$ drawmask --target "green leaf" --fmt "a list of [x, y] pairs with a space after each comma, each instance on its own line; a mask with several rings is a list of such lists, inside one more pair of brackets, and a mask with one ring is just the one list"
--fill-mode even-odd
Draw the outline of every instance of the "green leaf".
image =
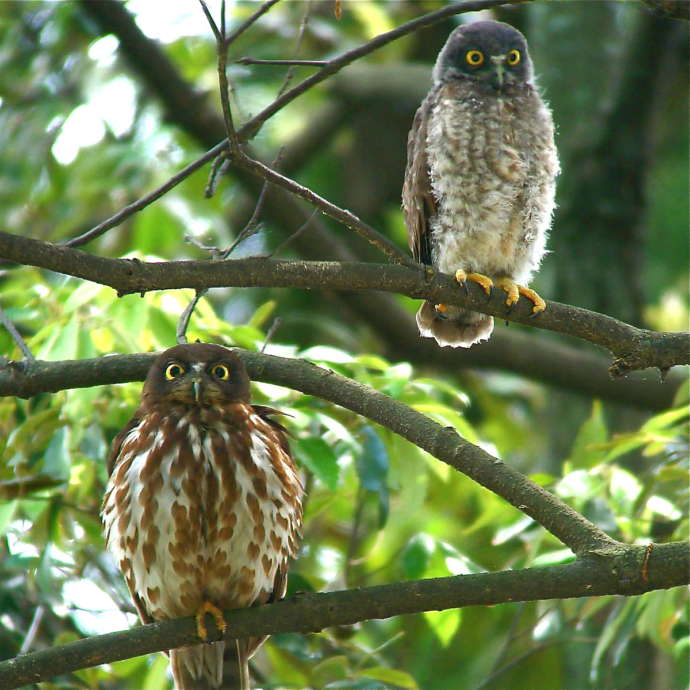
[[424, 612], [424, 617], [438, 638], [443, 647], [447, 647], [457, 632], [461, 619], [461, 609], [451, 609], [444, 611], [430, 611]]
[[0, 536], [4, 536], [14, 517], [19, 501], [13, 500], [6, 502], [0, 502]]
[[151, 330], [153, 337], [158, 349], [168, 348], [174, 345], [176, 341], [176, 325], [175, 320], [158, 309], [151, 309], [149, 313], [148, 324]]
[[419, 579], [423, 577], [427, 569], [432, 554], [435, 548], [435, 544], [432, 538], [424, 534], [419, 534], [412, 538], [402, 553], [401, 562], [404, 574], [407, 579]]
[[348, 353], [342, 350], [328, 346], [316, 345], [302, 352], [300, 356], [305, 359], [339, 364], [347, 364], [353, 362], [354, 358]]
[[562, 549], [558, 550], [552, 551], [540, 555], [535, 558], [530, 565], [533, 567], [541, 567], [564, 564], [574, 561], [575, 557], [572, 551], [568, 549]]
[[43, 473], [58, 479], [68, 479], [70, 471], [69, 432], [68, 427], [62, 426], [55, 433], [52, 437], [45, 452], [43, 462]]
[[402, 688], [412, 690], [418, 690], [418, 686], [414, 678], [407, 672], [396, 669], [381, 667], [367, 668], [357, 672], [356, 676], [378, 680], [398, 688]]
[[259, 306], [255, 311], [248, 323], [249, 326], [257, 329], [261, 329], [274, 312], [277, 305], [276, 300], [270, 300]]
[[632, 621], [635, 604], [635, 598], [630, 598], [626, 600], [618, 600], [614, 605], [604, 626], [593, 654], [590, 669], [590, 680], [594, 686], [598, 686], [604, 657], [610, 648], [616, 656], [616, 647], [628, 642], [630, 638], [629, 631], [629, 625]]
[[345, 679], [348, 676], [349, 664], [347, 657], [343, 655], [336, 655], [328, 658], [318, 664], [313, 668], [311, 673], [313, 682], [316, 687], [322, 687], [334, 681]]
[[307, 467], [321, 481], [333, 492], [338, 485], [339, 468], [334, 451], [323, 439], [315, 437], [299, 438], [291, 444], [297, 458], [303, 466]]
[[641, 427], [641, 431], [646, 431], [653, 432], [665, 429], [690, 415], [690, 410], [686, 407], [680, 407], [682, 408], [672, 410], [656, 415], [650, 419]]
[[387, 481], [389, 466], [389, 458], [385, 445], [380, 437], [374, 429], [368, 425], [364, 425], [359, 432], [365, 437], [362, 444], [362, 452], [357, 456], [356, 463], [357, 473], [363, 488], [378, 495], [379, 503], [379, 529], [385, 525], [389, 510], [389, 495]]
[[596, 444], [602, 444], [606, 442], [608, 434], [604, 418], [602, 405], [599, 400], [595, 400], [592, 407], [592, 412], [588, 420], [586, 420], [579, 430], [573, 445], [573, 448], [567, 462], [573, 469], [588, 469], [602, 463], [605, 457], [604, 449], [596, 448]]

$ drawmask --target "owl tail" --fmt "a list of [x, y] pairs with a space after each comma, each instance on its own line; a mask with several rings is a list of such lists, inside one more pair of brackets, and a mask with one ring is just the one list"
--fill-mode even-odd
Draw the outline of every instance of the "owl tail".
[[223, 676], [223, 657], [225, 642], [212, 643], [180, 648], [170, 651], [170, 663], [176, 690], [215, 690], [221, 687]]
[[448, 306], [444, 313], [439, 312], [431, 302], [424, 302], [417, 313], [416, 319], [420, 334], [424, 337], [433, 337], [440, 346], [460, 347], [467, 348], [480, 341], [488, 339], [493, 330], [493, 317], [476, 312], [469, 311], [453, 306]]
[[219, 642], [181, 648], [170, 651], [170, 662], [176, 690], [216, 690], [220, 688], [224, 690], [250, 690], [250, 683], [247, 656], [247, 640], [238, 640], [230, 643]]

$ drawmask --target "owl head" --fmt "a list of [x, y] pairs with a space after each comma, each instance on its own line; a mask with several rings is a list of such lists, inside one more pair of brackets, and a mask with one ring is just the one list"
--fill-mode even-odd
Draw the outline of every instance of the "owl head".
[[497, 93], [525, 83], [532, 83], [533, 77], [532, 63], [528, 53], [527, 44], [523, 35], [509, 24], [493, 21], [481, 21], [459, 26], [453, 31], [438, 56], [433, 73], [434, 86], [453, 80], [470, 80], [486, 86]]
[[196, 343], [175, 346], [161, 353], [154, 361], [148, 373], [143, 391], [143, 400], [151, 404], [162, 401], [182, 403], [193, 406], [205, 407], [236, 402], [248, 403], [250, 395], [248, 374], [237, 354], [224, 347], [212, 344]]

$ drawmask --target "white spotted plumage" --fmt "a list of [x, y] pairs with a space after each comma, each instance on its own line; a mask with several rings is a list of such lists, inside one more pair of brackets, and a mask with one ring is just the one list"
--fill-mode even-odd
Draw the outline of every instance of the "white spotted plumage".
[[[408, 156], [403, 193], [403, 207], [411, 249], [415, 258], [445, 273], [478, 274], [486, 289], [499, 280], [503, 289], [523, 283], [521, 294], [544, 301], [525, 287], [543, 257], [555, 199], [555, 179], [559, 170], [551, 113], [536, 88], [525, 39], [516, 29], [500, 22], [482, 21], [461, 25], [450, 35], [435, 64], [433, 85], [417, 112], [408, 139]], [[490, 316], [452, 305], [437, 306], [427, 300], [418, 311], [417, 321], [421, 336], [435, 338], [440, 346], [468, 347], [490, 336], [494, 322]], [[473, 52], [481, 56], [476, 65], [466, 58]], [[507, 62], [509, 55], [518, 54], [517, 62]]]
[[[102, 513], [106, 542], [124, 576], [143, 622], [195, 615], [200, 622], [207, 611], [243, 608], [285, 596], [288, 559], [296, 555], [301, 526], [302, 484], [290, 456], [285, 430], [268, 416], [276, 411], [249, 404], [249, 379], [237, 356], [218, 346], [199, 344], [172, 348], [159, 356], [148, 374], [141, 405], [126, 428], [115, 439], [109, 462], [110, 477], [104, 498]], [[249, 688], [247, 660], [266, 638], [251, 638], [238, 641], [227, 650], [238, 662], [224, 666], [224, 642], [171, 649], [170, 658], [176, 689], [195, 690], [225, 687]], [[214, 380], [214, 366], [225, 377]]]

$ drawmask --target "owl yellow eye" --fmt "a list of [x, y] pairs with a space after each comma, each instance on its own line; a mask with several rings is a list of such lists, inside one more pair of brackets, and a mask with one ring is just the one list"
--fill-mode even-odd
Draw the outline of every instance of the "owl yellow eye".
[[177, 363], [171, 363], [166, 367], [165, 372], [165, 376], [166, 380], [171, 380], [181, 377], [185, 372], [185, 368], [181, 364]]
[[211, 372], [213, 376], [219, 379], [224, 380], [228, 380], [230, 373], [229, 369], [226, 365], [222, 364], [217, 364], [212, 367]]
[[513, 48], [507, 55], [507, 64], [510, 66], [514, 66], [519, 63], [521, 59], [521, 55], [519, 50]]
[[478, 50], [468, 50], [465, 56], [466, 62], [471, 66], [476, 67], [481, 65], [484, 61], [484, 56], [482, 52]]

